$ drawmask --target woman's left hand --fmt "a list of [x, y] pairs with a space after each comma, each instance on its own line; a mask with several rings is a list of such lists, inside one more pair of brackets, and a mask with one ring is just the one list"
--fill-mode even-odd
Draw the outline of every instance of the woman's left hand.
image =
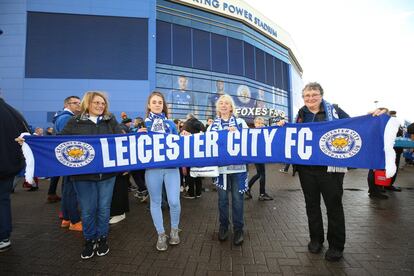
[[14, 139], [16, 140], [15, 141], [19, 143], [20, 145], [24, 145], [23, 144], [25, 140], [23, 137], [18, 137]]
[[191, 133], [185, 130], [182, 130], [180, 134], [183, 136], [187, 136], [191, 135]]
[[228, 128], [229, 129], [227, 130], [232, 132], [237, 130], [237, 128], [233, 126], [232, 126]]

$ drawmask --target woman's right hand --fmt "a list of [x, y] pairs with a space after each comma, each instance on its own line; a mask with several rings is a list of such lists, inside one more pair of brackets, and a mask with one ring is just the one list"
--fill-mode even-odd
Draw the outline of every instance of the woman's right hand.
[[24, 145], [23, 144], [25, 140], [23, 137], [18, 137], [14, 139], [16, 140], [15, 141], [19, 143], [20, 145]]
[[148, 132], [147, 129], [148, 128], [140, 128], [136, 131], [139, 132]]
[[281, 127], [285, 125], [286, 121], [282, 119], [283, 120], [278, 121], [276, 124], [277, 126], [281, 126]]

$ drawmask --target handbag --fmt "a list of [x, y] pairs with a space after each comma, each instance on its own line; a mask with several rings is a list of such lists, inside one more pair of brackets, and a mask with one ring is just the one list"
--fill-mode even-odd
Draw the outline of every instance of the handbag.
[[218, 166], [208, 166], [204, 167], [191, 167], [190, 170], [190, 176], [195, 178], [196, 177], [218, 177], [219, 175], [219, 170]]

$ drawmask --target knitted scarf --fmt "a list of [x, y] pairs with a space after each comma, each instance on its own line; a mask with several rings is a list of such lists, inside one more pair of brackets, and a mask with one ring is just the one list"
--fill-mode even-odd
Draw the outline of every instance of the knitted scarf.
[[[234, 184], [238, 184], [238, 191], [243, 194], [248, 190], [248, 174], [246, 169], [246, 165], [231, 165], [227, 166], [221, 167], [219, 169], [220, 173], [218, 177], [213, 178], [213, 182], [218, 188], [223, 190], [227, 190], [227, 175], [229, 174], [240, 173], [239, 183], [232, 183]], [[216, 131], [224, 129], [223, 126], [223, 122], [221, 118], [217, 117], [214, 121], [209, 131]], [[239, 128], [236, 117], [233, 115], [229, 118], [228, 128], [233, 127]]]
[[168, 120], [164, 113], [158, 114], [156, 114], [152, 112], [150, 112], [148, 116], [149, 117], [144, 120], [146, 121], [150, 121], [152, 122], [151, 129], [152, 132], [167, 133], [171, 133], [171, 131], [168, 124], [164, 121]]

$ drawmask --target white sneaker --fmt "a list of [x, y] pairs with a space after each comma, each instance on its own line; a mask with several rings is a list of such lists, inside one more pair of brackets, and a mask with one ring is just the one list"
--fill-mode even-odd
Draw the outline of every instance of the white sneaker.
[[3, 239], [5, 240], [1, 240], [0, 243], [0, 252], [3, 252], [9, 250], [11, 247], [11, 243], [10, 239]]
[[123, 214], [116, 216], [111, 217], [111, 220], [110, 218], [109, 224], [115, 224], [125, 219], [126, 218], [126, 214], [124, 212]]

